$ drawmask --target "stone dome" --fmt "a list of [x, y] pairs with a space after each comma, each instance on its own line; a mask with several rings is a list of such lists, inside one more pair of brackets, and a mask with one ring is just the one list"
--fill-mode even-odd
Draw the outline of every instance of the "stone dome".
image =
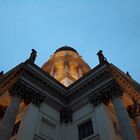
[[73, 48], [69, 46], [64, 46], [62, 47], [61, 47], [54, 52], [55, 53], [62, 51], [72, 51], [77, 53], [78, 55], [78, 52]]
[[76, 50], [71, 47], [67, 46], [63, 46], [55, 51], [54, 53], [49, 59], [42, 67], [42, 69], [48, 73], [57, 80], [63, 84], [63, 85], [68, 86], [73, 83], [73, 82], [77, 80], [90, 70], [90, 66], [85, 62]]

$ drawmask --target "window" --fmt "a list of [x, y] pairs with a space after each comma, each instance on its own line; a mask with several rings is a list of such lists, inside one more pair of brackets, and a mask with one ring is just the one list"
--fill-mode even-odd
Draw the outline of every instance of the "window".
[[93, 131], [92, 120], [89, 120], [89, 121], [79, 126], [79, 140], [81, 140], [93, 134]]

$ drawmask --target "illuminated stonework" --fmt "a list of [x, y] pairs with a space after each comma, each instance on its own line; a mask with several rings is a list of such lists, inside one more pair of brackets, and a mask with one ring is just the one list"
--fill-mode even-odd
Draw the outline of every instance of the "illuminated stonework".
[[43, 66], [42, 68], [35, 64], [36, 55], [36, 51], [32, 49], [32, 52], [29, 58], [25, 62], [18, 65], [6, 73], [0, 75], [0, 140], [140, 140], [140, 93], [139, 95], [140, 84], [138, 83], [127, 74], [122, 71], [114, 65], [108, 62], [101, 50], [98, 52], [99, 64], [91, 69], [84, 61], [76, 50], [67, 46], [65, 46], [58, 49]]
[[73, 83], [73, 82], [77, 80], [90, 70], [90, 68], [89, 66], [82, 58], [78, 53], [77, 51], [70, 47], [66, 46], [63, 47], [58, 49], [43, 66], [42, 69], [48, 73], [53, 77], [59, 81], [60, 82], [67, 87], [68, 86]]

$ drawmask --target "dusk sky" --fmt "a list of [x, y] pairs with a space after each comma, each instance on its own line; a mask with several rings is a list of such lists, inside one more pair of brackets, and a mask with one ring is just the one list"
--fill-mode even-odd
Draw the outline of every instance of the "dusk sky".
[[125, 72], [129, 71], [132, 77], [140, 83], [140, 0], [0, 0], [0, 70], [6, 72], [14, 67], [20, 63], [25, 61], [29, 57], [32, 47], [38, 52], [36, 62], [37, 65], [42, 66], [54, 52], [58, 48], [66, 45], [70, 46], [76, 49], [87, 63], [93, 68], [98, 64], [98, 58], [96, 54], [100, 49], [103, 50], [105, 56], [109, 62], [115, 65]]

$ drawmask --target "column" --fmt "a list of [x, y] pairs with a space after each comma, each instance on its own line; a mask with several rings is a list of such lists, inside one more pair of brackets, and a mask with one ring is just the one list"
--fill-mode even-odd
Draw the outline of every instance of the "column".
[[79, 78], [83, 76], [82, 67], [80, 65], [78, 68], [78, 76]]
[[127, 111], [131, 119], [133, 119], [136, 125], [137, 132], [139, 137], [140, 137], [140, 105], [137, 101], [133, 99], [133, 104], [128, 106], [127, 109]]
[[108, 113], [108, 111], [106, 107], [102, 102], [101, 104], [100, 104], [95, 107], [95, 119], [97, 123], [97, 128], [99, 132], [99, 136], [101, 140], [114, 140], [116, 139], [115, 132], [113, 126], [112, 121]]
[[98, 135], [98, 132], [97, 123], [95, 119], [95, 109], [92, 114], [92, 122], [94, 133], [94, 135]]
[[35, 104], [30, 103], [27, 107], [23, 115], [22, 119], [18, 132], [17, 136], [17, 140], [33, 140], [33, 137], [34, 135], [37, 122], [38, 114], [39, 110], [38, 106], [34, 105]]
[[133, 119], [136, 125], [136, 128], [137, 136], [140, 140], [140, 116], [137, 116]]
[[0, 123], [0, 140], [9, 140], [11, 136], [15, 123], [16, 118], [20, 104], [21, 100], [21, 98], [15, 95], [13, 95], [12, 94], [11, 99], [9, 106], [8, 106], [4, 115]]
[[116, 115], [119, 123], [120, 131], [121, 135], [123, 140], [137, 140], [136, 135], [131, 123], [129, 116], [127, 112], [120, 96], [117, 96], [113, 98], [112, 101]]
[[55, 69], [53, 65], [50, 72], [50, 74], [53, 78], [54, 77]]
[[136, 125], [139, 135], [140, 135], [140, 116], [136, 116], [134, 119], [134, 121]]

